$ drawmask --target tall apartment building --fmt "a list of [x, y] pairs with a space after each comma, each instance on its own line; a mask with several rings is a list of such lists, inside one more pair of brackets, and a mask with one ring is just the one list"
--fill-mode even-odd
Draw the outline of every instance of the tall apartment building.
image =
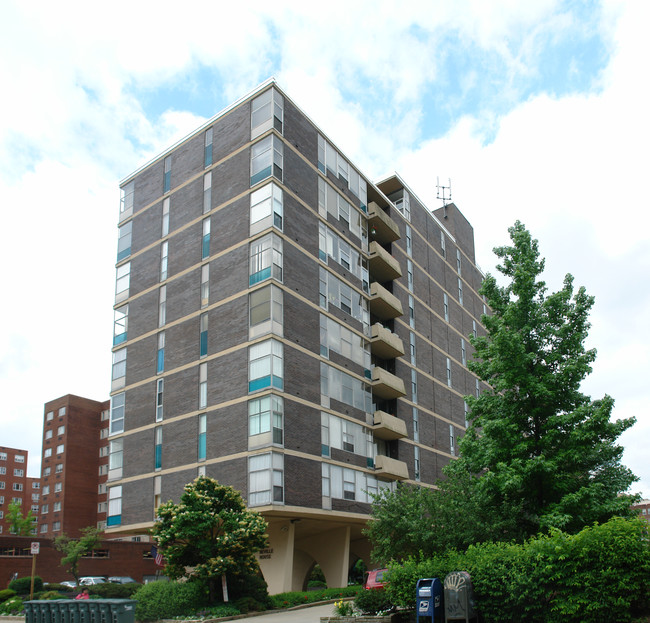
[[369, 563], [369, 545], [363, 534], [373, 494], [400, 481], [431, 485], [456, 453], [456, 441], [466, 427], [464, 396], [480, 391], [480, 384], [465, 365], [472, 352], [467, 336], [484, 332], [479, 321], [486, 308], [477, 291], [483, 278], [475, 263], [472, 227], [452, 203], [431, 213], [397, 174], [373, 185], [274, 83], [269, 81], [123, 181], [119, 221], [110, 429], [108, 535], [138, 534], [151, 526], [160, 501], [178, 500], [184, 485], [203, 473], [236, 488], [269, 522], [270, 547], [258, 556], [271, 592], [300, 589], [314, 563], [320, 563], [330, 587], [346, 585], [349, 565], [360, 557]]
[[[40, 479], [27, 476], [28, 458], [28, 450], [0, 446], [0, 535], [10, 534], [10, 526], [7, 515], [9, 505], [13, 502], [20, 503], [24, 517], [31, 510], [34, 516], [38, 515], [39, 509], [40, 487]], [[32, 533], [36, 534], [35, 524]]]
[[41, 473], [41, 495], [38, 534], [42, 537], [56, 537], [63, 533], [72, 537], [78, 536], [81, 529], [90, 526], [105, 527], [107, 504], [106, 484], [108, 471], [108, 430], [110, 401], [101, 402], [68, 394], [44, 404], [44, 415]]

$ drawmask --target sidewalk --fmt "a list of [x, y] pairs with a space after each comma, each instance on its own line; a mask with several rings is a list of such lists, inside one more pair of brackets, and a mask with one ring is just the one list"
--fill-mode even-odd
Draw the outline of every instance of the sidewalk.
[[267, 613], [247, 616], [242, 618], [238, 617], [234, 620], [238, 623], [320, 623], [320, 617], [330, 616], [334, 616], [334, 603], [331, 602], [323, 604], [303, 607], [286, 610], [276, 611], [272, 613]]

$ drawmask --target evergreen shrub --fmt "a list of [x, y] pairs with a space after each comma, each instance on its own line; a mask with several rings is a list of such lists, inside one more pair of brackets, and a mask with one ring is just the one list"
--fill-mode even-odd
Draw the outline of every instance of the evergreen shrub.
[[16, 595], [16, 591], [9, 589], [2, 589], [4, 590], [0, 590], [0, 603], [3, 602]]
[[[30, 593], [31, 581], [31, 576], [25, 576], [27, 577], [18, 578], [10, 582], [8, 588], [15, 591], [19, 595], [27, 595]], [[43, 580], [38, 576], [34, 576], [34, 592], [41, 591], [43, 588]]]
[[354, 599], [354, 603], [357, 609], [364, 615], [376, 615], [381, 612], [386, 612], [392, 609], [393, 605], [390, 597], [384, 588], [373, 588], [359, 591]]
[[135, 615], [136, 621], [150, 621], [191, 614], [207, 605], [207, 592], [202, 583], [193, 581], [180, 583], [174, 582], [157, 581], [142, 585], [132, 596], [137, 601]]

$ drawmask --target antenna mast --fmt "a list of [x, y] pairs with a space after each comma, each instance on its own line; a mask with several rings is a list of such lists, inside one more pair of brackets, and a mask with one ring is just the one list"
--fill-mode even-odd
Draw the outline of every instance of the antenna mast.
[[448, 186], [441, 185], [439, 181], [439, 177], [437, 177], [437, 199], [442, 200], [443, 204], [444, 216], [445, 220], [447, 217], [447, 206], [451, 201], [451, 181], [448, 177]]

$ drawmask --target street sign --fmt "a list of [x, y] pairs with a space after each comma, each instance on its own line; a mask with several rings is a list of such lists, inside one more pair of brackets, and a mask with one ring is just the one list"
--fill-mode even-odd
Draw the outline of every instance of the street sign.
[[31, 552], [30, 550], [31, 555], [35, 555], [39, 554], [40, 546], [40, 542], [31, 542]]

